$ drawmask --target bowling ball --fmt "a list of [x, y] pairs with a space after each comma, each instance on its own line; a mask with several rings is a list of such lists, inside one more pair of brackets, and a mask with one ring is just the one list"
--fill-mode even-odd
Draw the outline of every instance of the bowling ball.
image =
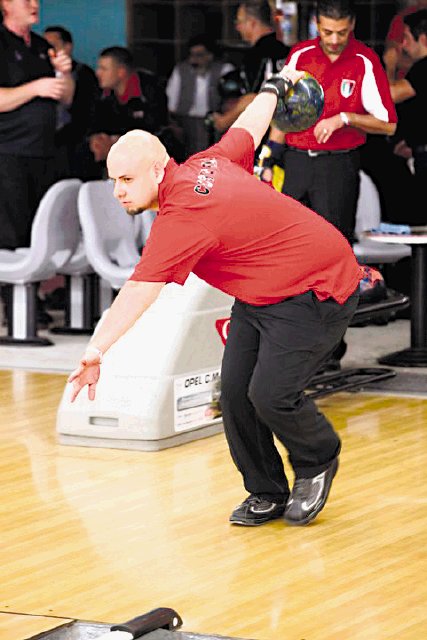
[[360, 296], [359, 301], [359, 305], [361, 304], [377, 302], [387, 298], [387, 288], [382, 274], [376, 269], [365, 265], [362, 267], [363, 275], [359, 285], [359, 292]]
[[306, 71], [304, 76], [291, 88], [283, 99], [279, 99], [272, 121], [272, 125], [284, 132], [298, 132], [303, 131], [311, 127], [319, 118], [322, 113], [324, 106], [324, 94], [323, 89], [316, 79]]

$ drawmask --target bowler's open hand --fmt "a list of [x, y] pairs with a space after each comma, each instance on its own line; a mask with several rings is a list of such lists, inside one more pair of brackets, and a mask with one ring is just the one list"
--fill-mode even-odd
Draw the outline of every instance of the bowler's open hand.
[[70, 375], [67, 382], [72, 384], [72, 389], [71, 402], [75, 402], [74, 401], [82, 389], [87, 385], [88, 387], [88, 396], [89, 400], [95, 400], [96, 388], [100, 375], [100, 364], [98, 356], [86, 353], [80, 361], [79, 365]]

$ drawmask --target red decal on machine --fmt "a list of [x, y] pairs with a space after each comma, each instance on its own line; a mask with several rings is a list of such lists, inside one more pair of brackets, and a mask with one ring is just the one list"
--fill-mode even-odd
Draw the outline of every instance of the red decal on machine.
[[217, 330], [224, 345], [226, 344], [226, 342], [228, 335], [230, 323], [230, 318], [225, 318], [227, 319], [220, 319], [216, 321], [215, 325]]

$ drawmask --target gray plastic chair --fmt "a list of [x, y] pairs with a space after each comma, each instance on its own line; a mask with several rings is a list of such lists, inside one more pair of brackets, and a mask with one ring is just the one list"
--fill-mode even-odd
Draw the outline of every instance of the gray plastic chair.
[[360, 174], [360, 192], [356, 216], [356, 221], [355, 234], [358, 240], [353, 246], [353, 250], [357, 259], [360, 264], [386, 264], [395, 263], [403, 258], [411, 256], [411, 248], [406, 245], [385, 245], [363, 237], [363, 232], [378, 227], [381, 221], [381, 207], [378, 191], [372, 180], [368, 175], [361, 171]]
[[[151, 226], [153, 215], [152, 211], [147, 211], [135, 217], [129, 216], [113, 195], [113, 184], [111, 180], [86, 182], [79, 191], [78, 204], [79, 216], [83, 234], [84, 246], [87, 257], [95, 272], [115, 290], [120, 289], [132, 273], [140, 257], [140, 248], [147, 236], [147, 225]], [[146, 218], [141, 220], [141, 215]]]
[[81, 183], [80, 180], [70, 179], [57, 182], [44, 195], [37, 210], [32, 226], [30, 247], [13, 250], [0, 250], [0, 283], [12, 285], [12, 292], [8, 310], [8, 335], [0, 338], [0, 344], [45, 346], [53, 344], [50, 340], [37, 336], [37, 291], [40, 281], [53, 278], [74, 253], [80, 238], [79, 221], [77, 210], [77, 198]]

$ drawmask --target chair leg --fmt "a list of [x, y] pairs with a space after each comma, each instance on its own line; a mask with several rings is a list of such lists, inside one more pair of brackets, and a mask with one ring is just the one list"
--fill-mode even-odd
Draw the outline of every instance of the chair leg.
[[87, 274], [78, 276], [66, 276], [66, 304], [65, 323], [63, 327], [55, 327], [50, 330], [53, 333], [60, 334], [91, 335], [93, 331], [96, 316], [97, 296], [96, 292], [99, 278], [96, 274]]
[[28, 283], [24, 284], [16, 284], [12, 285], [11, 293], [7, 305], [7, 314], [8, 336], [0, 336], [0, 344], [16, 346], [49, 346], [53, 344], [49, 339], [40, 337], [37, 333], [37, 292], [39, 283]]

